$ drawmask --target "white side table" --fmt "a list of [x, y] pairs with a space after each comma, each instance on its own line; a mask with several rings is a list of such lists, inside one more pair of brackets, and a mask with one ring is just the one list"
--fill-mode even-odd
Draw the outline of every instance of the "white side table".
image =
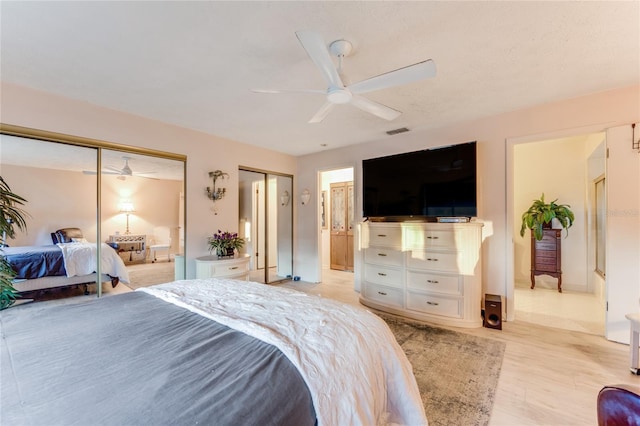
[[631, 363], [630, 370], [632, 373], [637, 375], [640, 374], [639, 354], [640, 332], [640, 313], [626, 314], [625, 316], [630, 322], [630, 361]]
[[238, 279], [247, 281], [249, 276], [249, 267], [250, 255], [242, 255], [231, 258], [219, 258], [215, 255], [210, 255], [196, 258], [196, 279], [207, 278], [227, 278]]

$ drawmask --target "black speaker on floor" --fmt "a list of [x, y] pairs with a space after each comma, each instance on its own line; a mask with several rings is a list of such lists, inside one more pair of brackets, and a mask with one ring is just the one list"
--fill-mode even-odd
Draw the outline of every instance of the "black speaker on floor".
[[484, 327], [489, 328], [501, 330], [502, 328], [502, 305], [501, 296], [497, 295], [485, 294], [485, 299], [484, 318], [483, 323]]

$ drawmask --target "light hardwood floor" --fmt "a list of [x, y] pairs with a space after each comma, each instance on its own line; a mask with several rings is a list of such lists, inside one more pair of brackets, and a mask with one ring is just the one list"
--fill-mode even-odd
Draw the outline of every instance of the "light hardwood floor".
[[[604, 385], [622, 383], [640, 385], [640, 377], [633, 375], [629, 372], [629, 346], [610, 342], [599, 336], [580, 332], [563, 330], [532, 324], [523, 321], [503, 322], [503, 330], [450, 328], [461, 332], [504, 341], [506, 348], [491, 419], [490, 425], [521, 426], [534, 425], [597, 425], [596, 400], [598, 392]], [[277, 285], [295, 289], [350, 304], [361, 306], [358, 301], [358, 293], [353, 290], [353, 274], [335, 271], [323, 271], [323, 283], [317, 284], [288, 281]], [[34, 308], [41, 303], [73, 303], [73, 299], [86, 300], [86, 295], [31, 304]], [[105, 296], [130, 291], [127, 287], [119, 285], [116, 289], [105, 288]]]
[[[504, 322], [502, 331], [484, 328], [473, 329], [449, 328], [453, 330], [506, 342], [506, 348], [490, 424], [510, 426], [523, 425], [597, 425], [596, 408], [597, 394], [604, 385], [624, 383], [640, 385], [640, 378], [629, 372], [629, 346], [607, 341], [602, 337], [591, 334], [557, 329], [520, 321]], [[336, 271], [324, 271], [322, 284], [312, 284], [301, 282], [288, 282], [281, 285], [355, 305], [359, 305], [357, 292], [353, 291], [353, 274]]]

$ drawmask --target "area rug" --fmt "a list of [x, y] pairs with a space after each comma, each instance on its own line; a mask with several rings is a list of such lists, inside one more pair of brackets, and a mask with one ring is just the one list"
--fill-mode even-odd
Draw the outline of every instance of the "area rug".
[[387, 315], [379, 314], [388, 324], [412, 365], [424, 405], [430, 426], [468, 425], [488, 425], [490, 417], [506, 344], [503, 342], [430, 326], [424, 324]]
[[157, 284], [169, 282], [175, 280], [175, 262], [165, 262], [149, 263], [133, 265], [127, 266], [130, 282], [125, 285], [133, 290], [139, 288]]

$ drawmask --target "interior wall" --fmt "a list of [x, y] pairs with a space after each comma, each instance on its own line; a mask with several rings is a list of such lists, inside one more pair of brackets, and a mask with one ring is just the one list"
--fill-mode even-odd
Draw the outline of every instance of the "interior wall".
[[[131, 146], [171, 152], [187, 156], [186, 185], [186, 227], [185, 231], [186, 245], [186, 278], [195, 278], [195, 258], [209, 254], [207, 238], [218, 229], [237, 232], [239, 212], [238, 187], [238, 165], [259, 169], [265, 169], [292, 175], [296, 173], [296, 157], [164, 123], [43, 92], [2, 82], [0, 88], [1, 93], [0, 102], [3, 123], [100, 140]], [[218, 210], [216, 215], [212, 203], [206, 196], [205, 188], [211, 184], [208, 172], [218, 169], [230, 174], [225, 181], [227, 196], [216, 204]]]
[[[95, 241], [97, 232], [95, 224], [97, 200], [96, 187], [96, 176], [76, 172], [9, 165], [2, 165], [2, 176], [10, 185], [13, 191], [29, 201], [24, 207], [30, 216], [27, 220], [27, 233], [17, 233], [16, 239], [10, 241], [10, 245], [47, 245], [52, 244], [50, 233], [63, 227], [79, 227], [89, 241]], [[126, 215], [119, 211], [121, 202], [126, 199], [131, 201], [136, 211], [129, 216], [129, 226], [131, 234], [144, 234], [151, 238], [154, 226], [167, 226], [171, 229], [172, 245], [171, 253], [178, 253], [178, 215], [180, 194], [183, 182], [176, 181], [130, 177], [123, 181], [114, 176], [102, 176], [102, 235], [104, 242], [111, 235], [117, 232], [124, 235], [126, 228]], [[43, 190], [42, 183], [46, 183], [47, 190]]]
[[36, 246], [53, 244], [50, 234], [58, 229], [68, 227], [77, 227], [83, 230], [83, 234], [88, 241], [95, 242], [97, 233], [96, 224], [97, 200], [96, 176], [83, 175], [76, 173], [58, 170], [9, 165], [3, 164], [1, 172], [4, 179], [10, 186], [12, 191], [28, 201], [23, 208], [30, 215], [26, 218], [27, 226], [27, 233], [16, 232], [16, 238], [8, 241], [9, 246]]
[[[380, 139], [366, 143], [300, 157], [297, 166], [298, 186], [315, 187], [319, 171], [341, 167], [348, 162], [355, 165], [356, 218], [362, 221], [361, 179], [362, 175], [361, 164], [363, 159], [476, 140], [478, 152], [478, 204], [479, 218], [485, 221], [485, 236], [482, 249], [483, 293], [506, 295], [509, 258], [514, 238], [520, 235], [514, 236], [507, 215], [507, 180], [506, 141], [513, 138], [534, 137], [538, 140], [547, 139], [550, 134], [561, 133], [565, 136], [580, 133], [580, 129], [597, 127], [599, 132], [610, 126], [634, 122], [640, 117], [640, 86], [633, 86], [572, 99], [565, 100], [445, 127], [436, 127], [431, 123], [415, 127], [409, 132], [391, 136], [381, 135]], [[316, 231], [318, 227], [317, 218], [298, 213], [297, 218], [297, 241], [306, 243], [298, 252], [296, 268], [304, 272], [302, 279], [310, 281], [319, 281], [321, 274]], [[312, 203], [318, 203], [312, 197]]]

